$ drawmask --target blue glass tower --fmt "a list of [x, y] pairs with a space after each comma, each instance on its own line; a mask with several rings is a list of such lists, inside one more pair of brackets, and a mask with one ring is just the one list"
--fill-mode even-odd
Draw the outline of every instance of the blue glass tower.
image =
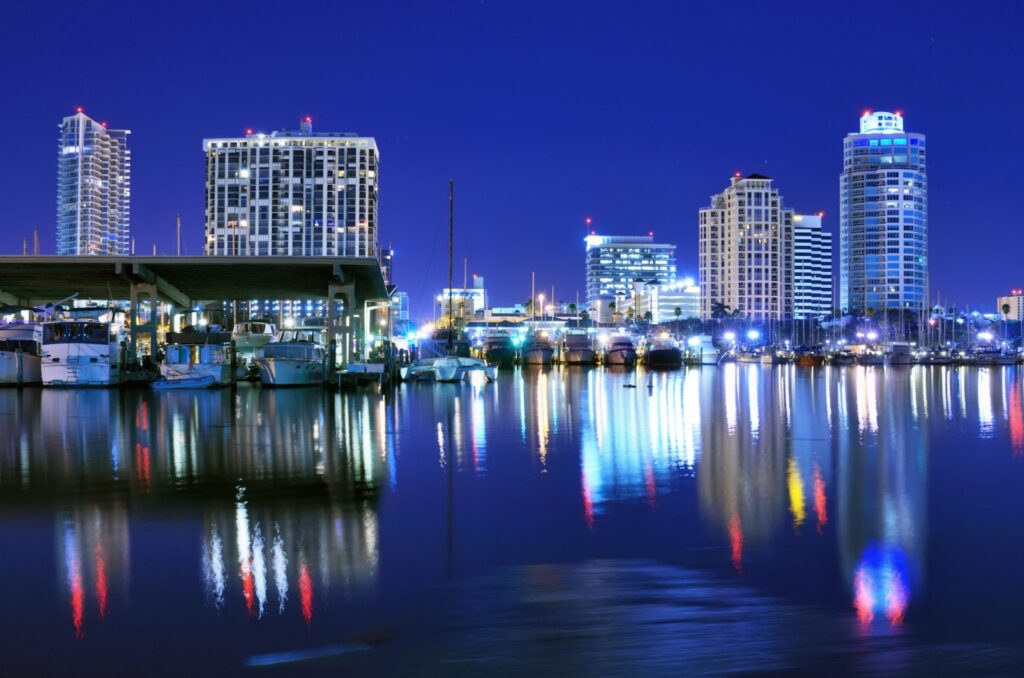
[[918, 312], [926, 307], [928, 290], [926, 135], [905, 132], [901, 112], [868, 112], [860, 118], [860, 132], [848, 134], [844, 140], [844, 166], [840, 181], [840, 304], [843, 310], [854, 315], [863, 315], [869, 310], [877, 311], [903, 309]]

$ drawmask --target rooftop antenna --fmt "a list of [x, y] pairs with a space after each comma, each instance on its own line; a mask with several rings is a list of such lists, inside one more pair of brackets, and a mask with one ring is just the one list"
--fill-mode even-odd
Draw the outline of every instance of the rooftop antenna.
[[449, 302], [449, 324], [447, 336], [447, 353], [450, 357], [453, 353], [454, 330], [453, 307], [453, 291], [452, 287], [453, 269], [453, 213], [454, 191], [454, 182], [451, 178], [449, 184], [449, 260], [448, 264]]
[[38, 226], [33, 231], [33, 254], [39, 256], [39, 245]]
[[468, 257], [464, 257], [464, 283], [463, 290], [468, 289]]
[[27, 237], [23, 237], [23, 256], [28, 255]]
[[181, 214], [177, 212], [176, 219], [176, 225], [177, 247], [177, 257], [182, 255], [181, 227]]
[[156, 244], [154, 240], [153, 242], [152, 249], [152, 256], [156, 256], [157, 254]]
[[136, 242], [135, 237], [132, 237], [131, 242], [131, 255], [135, 257], [135, 244]]

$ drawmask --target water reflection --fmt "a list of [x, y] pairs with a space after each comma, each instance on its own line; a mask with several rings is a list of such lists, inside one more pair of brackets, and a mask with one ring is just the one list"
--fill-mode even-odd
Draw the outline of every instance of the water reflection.
[[[1012, 467], [1024, 452], [1024, 377], [1018, 369], [844, 367], [808, 370], [731, 363], [718, 369], [691, 369], [653, 374], [596, 369], [527, 370], [503, 375], [497, 384], [411, 385], [385, 396], [251, 388], [214, 392], [0, 390], [0, 518], [26, 508], [46, 515], [46, 534], [53, 548], [60, 614], [66, 635], [87, 642], [122, 618], [139, 618], [128, 597], [154, 574], [138, 564], [149, 529], [172, 540], [174, 531], [149, 519], [164, 514], [189, 539], [175, 542], [190, 558], [181, 606], [194, 604], [210, 620], [311, 632], [355, 604], [382, 596], [389, 569], [399, 592], [427, 578], [422, 571], [454, 572], [457, 556], [482, 563], [574, 561], [605, 551], [668, 560], [687, 560], [679, 544], [698, 546], [703, 562], [747, 586], [770, 573], [777, 588], [801, 591], [801, 574], [777, 571], [779, 562], [802, 553], [836, 589], [844, 622], [876, 634], [911, 622], [926, 593], [929, 477], [935, 475], [933, 444], [940, 435], [965, 435]], [[32, 555], [12, 547], [10, 561]]]

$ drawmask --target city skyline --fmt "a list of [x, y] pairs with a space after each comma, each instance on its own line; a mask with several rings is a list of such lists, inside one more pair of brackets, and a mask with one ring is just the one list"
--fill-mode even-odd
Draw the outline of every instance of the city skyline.
[[[9, 106], [0, 115], [20, 132], [11, 141], [18, 164], [0, 168], [0, 198], [11, 206], [2, 225], [0, 249], [15, 254], [38, 227], [44, 253], [54, 251], [52, 125], [78, 106], [133, 132], [132, 227], [139, 251], [174, 252], [174, 215], [182, 212], [185, 252], [199, 254], [204, 239], [202, 138], [241, 136], [247, 127], [268, 132], [293, 125], [297, 116], [312, 115], [321, 129], [356, 130], [376, 138], [387, 163], [378, 239], [395, 244], [395, 281], [411, 295], [413, 316], [426, 316], [434, 292], [444, 285], [445, 180], [457, 180], [455, 259], [468, 258], [471, 270], [488, 277], [495, 301], [521, 299], [535, 269], [538, 287], [554, 287], [568, 298], [583, 292], [583, 266], [577, 255], [589, 215], [597, 232], [641, 235], [653, 230], [658, 241], [677, 243], [680, 271], [696, 271], [696, 212], [719, 177], [737, 171], [770, 175], [784, 187], [788, 203], [826, 214], [826, 228], [838, 237], [841, 141], [862, 109], [904, 110], [939, 151], [929, 165], [932, 205], [929, 215], [930, 293], [963, 306], [990, 308], [995, 294], [1020, 286], [1016, 270], [992, 265], [992, 240], [1011, 251], [1024, 243], [1024, 234], [991, 222], [1012, 223], [1012, 141], [1024, 102], [1018, 92], [1004, 88], [1023, 60], [1010, 27], [1022, 10], [1014, 5], [993, 5], [985, 15], [917, 15], [915, 5], [901, 5], [878, 16], [841, 6], [779, 14], [753, 4], [741, 12], [711, 7], [649, 9], [629, 16], [606, 4], [588, 9], [552, 6], [546, 27], [532, 24], [525, 13], [492, 4], [411, 9], [399, 4], [345, 8], [346, 20], [361, 27], [343, 50], [352, 57], [371, 48], [379, 57], [372, 69], [347, 69], [342, 86], [330, 92], [309, 86], [331, 69], [314, 65], [297, 72], [298, 56], [261, 62], [250, 76], [227, 68], [227, 46], [206, 46], [197, 32], [236, 22], [239, 30], [250, 30], [267, 10], [258, 4], [243, 14], [216, 7], [203, 27], [192, 24], [186, 7], [156, 18], [113, 4], [108, 26], [89, 16], [82, 21], [102, 35], [124, 30], [135, 36], [122, 48], [98, 46], [95, 58], [121, 68], [100, 74], [55, 45], [72, 37], [48, 8], [17, 6], [5, 9], [2, 52], [12, 100], [24, 102], [32, 116]], [[888, 45], [901, 77], [879, 78], [850, 45], [888, 37], [890, 26], [916, 21], [919, 30]], [[780, 87], [763, 88], [752, 74], [738, 74], [742, 86], [695, 106], [692, 95], [756, 56], [774, 64]], [[287, 73], [302, 94], [284, 98], [265, 95], [256, 85]], [[841, 36], [825, 36], [816, 30], [821, 12], [849, 27]], [[685, 26], [716, 26], [726, 14], [734, 40], [718, 45], [723, 28], [694, 33]], [[992, 216], [981, 216], [971, 195], [993, 195]], [[196, 43], [196, 50], [176, 50], [165, 36], [164, 25], [177, 31], [174, 44]], [[793, 91], [814, 95], [813, 109], [791, 103]], [[596, 47], [621, 32], [624, 42], [612, 54]], [[986, 125], [964, 125], [964, 116], [984, 117]], [[762, 29], [790, 39], [763, 42]], [[57, 51], [57, 62], [41, 60], [39, 50]], [[988, 226], [991, 238], [962, 238]], [[472, 89], [454, 85], [467, 77], [477, 84]], [[615, 97], [605, 96], [610, 81], [618, 83]], [[514, 234], [495, 247], [495, 234]], [[177, 54], [172, 69], [164, 54]], [[52, 34], [34, 27], [53, 24]]]

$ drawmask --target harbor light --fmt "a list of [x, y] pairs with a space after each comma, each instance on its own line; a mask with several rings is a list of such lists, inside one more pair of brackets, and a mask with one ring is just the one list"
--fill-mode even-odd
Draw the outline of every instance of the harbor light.
[[728, 342], [734, 342], [736, 338], [735, 332], [728, 331], [723, 334], [723, 339]]
[[873, 342], [873, 341], [877, 340], [878, 336], [877, 332], [873, 331], [869, 331], [866, 336], [868, 340]]
[[665, 332], [661, 332], [659, 336], [660, 339], [665, 340], [669, 339], [669, 334], [666, 330]]
[[987, 331], [982, 331], [977, 334], [977, 340], [984, 342], [990, 342], [994, 338], [992, 333]]
[[760, 337], [760, 332], [754, 329], [750, 329], [746, 335], [748, 340], [753, 341], [757, 341]]
[[690, 336], [687, 341], [687, 345], [693, 348], [699, 347], [700, 343], [700, 338], [696, 336]]
[[208, 322], [208, 320], [205, 316], [201, 316], [198, 321], [198, 324], [202, 327], [203, 327], [207, 326]]
[[284, 323], [285, 328], [290, 328], [294, 327], [294, 319], [291, 317], [287, 317], [289, 318], [285, 318]]
[[598, 336], [598, 342], [602, 344], [606, 344], [608, 340], [608, 335], [603, 333]]

